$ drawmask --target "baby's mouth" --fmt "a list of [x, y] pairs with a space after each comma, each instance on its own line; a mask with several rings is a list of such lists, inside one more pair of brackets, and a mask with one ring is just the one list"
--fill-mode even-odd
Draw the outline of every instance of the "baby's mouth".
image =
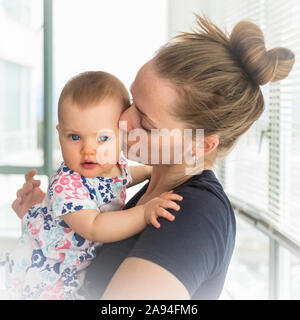
[[91, 169], [95, 168], [98, 164], [96, 162], [88, 161], [83, 161], [85, 162], [81, 163], [81, 166], [85, 169]]

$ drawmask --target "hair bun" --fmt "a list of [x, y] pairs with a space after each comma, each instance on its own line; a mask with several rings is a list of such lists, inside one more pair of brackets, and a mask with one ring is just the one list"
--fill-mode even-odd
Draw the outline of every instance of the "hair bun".
[[281, 80], [288, 76], [292, 68], [295, 61], [295, 56], [293, 52], [286, 48], [278, 47], [267, 51], [265, 47], [264, 36], [260, 28], [254, 23], [247, 21], [241, 21], [235, 25], [230, 36], [231, 50], [240, 62], [248, 75], [257, 85], [263, 85], [269, 82], [273, 82]]

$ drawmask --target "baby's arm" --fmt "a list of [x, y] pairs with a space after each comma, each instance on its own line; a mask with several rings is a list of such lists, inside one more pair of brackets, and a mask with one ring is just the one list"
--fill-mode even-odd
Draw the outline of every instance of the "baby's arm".
[[174, 221], [174, 216], [163, 208], [171, 208], [178, 211], [180, 207], [172, 200], [182, 200], [181, 196], [169, 192], [151, 200], [145, 204], [141, 205], [125, 210], [100, 213], [96, 210], [89, 209], [81, 210], [63, 215], [62, 217], [67, 224], [77, 233], [87, 240], [106, 243], [107, 242], [113, 242], [122, 240], [132, 236], [142, 231], [148, 223], [152, 223], [155, 227], [160, 227], [156, 219], [158, 216], [163, 217], [171, 221]]
[[99, 213], [97, 210], [86, 209], [63, 215], [62, 217], [67, 224], [77, 233], [87, 240], [104, 243], [118, 241], [129, 237], [139, 232], [145, 228], [146, 224], [144, 217], [144, 210], [143, 206], [135, 206], [137, 207], [126, 210]]
[[149, 166], [142, 165], [138, 166], [131, 166], [129, 167], [131, 176], [132, 178], [132, 182], [126, 186], [128, 187], [126, 188], [133, 186], [142, 182], [147, 179], [150, 179], [152, 171], [152, 166]]

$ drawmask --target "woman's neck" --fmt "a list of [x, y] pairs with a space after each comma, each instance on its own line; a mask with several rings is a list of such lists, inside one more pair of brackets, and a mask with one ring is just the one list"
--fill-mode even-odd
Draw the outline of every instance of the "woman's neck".
[[[159, 196], [163, 192], [169, 191], [180, 185], [197, 173], [201, 172], [200, 168], [192, 170], [184, 165], [176, 165], [161, 165], [153, 166], [151, 177], [145, 196], [146, 197], [150, 196], [153, 197]], [[203, 170], [211, 170], [211, 166], [204, 164]]]

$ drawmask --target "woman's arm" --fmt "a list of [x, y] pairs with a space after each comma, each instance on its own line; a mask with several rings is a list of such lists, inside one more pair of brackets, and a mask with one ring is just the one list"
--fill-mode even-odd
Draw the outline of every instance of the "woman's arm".
[[125, 259], [117, 270], [105, 291], [102, 297], [103, 300], [120, 300], [118, 299], [139, 300], [143, 299], [146, 300], [185, 300], [190, 299], [189, 293], [185, 287], [172, 273], [155, 263], [141, 258], [130, 257]]
[[[126, 252], [123, 248], [121, 243], [120, 246], [126, 253], [126, 257], [120, 265], [115, 267], [115, 272], [107, 285], [100, 276], [106, 288], [103, 294], [99, 290], [99, 296], [105, 299], [188, 299], [197, 293], [197, 297], [209, 299], [217, 299], [221, 291], [234, 246], [235, 228], [234, 212], [219, 198], [209, 190], [185, 185], [185, 189], [180, 191], [184, 199], [181, 203], [181, 210], [174, 213], [176, 220], [172, 222], [162, 219], [161, 223], [162, 227], [158, 230], [148, 227], [144, 230]], [[105, 259], [109, 260], [109, 254], [113, 254], [115, 260], [115, 250], [111, 251], [107, 250], [99, 253], [102, 263]], [[213, 282], [208, 284], [207, 280], [215, 278], [218, 283]], [[197, 291], [206, 282], [208, 287], [204, 285], [201, 293]], [[111, 263], [110, 267], [116, 266]]]
[[129, 187], [130, 187], [140, 183], [147, 179], [150, 179], [152, 171], [152, 166], [148, 166], [142, 165], [140, 166], [130, 166], [129, 168], [132, 179], [132, 181], [131, 183], [126, 186]]

